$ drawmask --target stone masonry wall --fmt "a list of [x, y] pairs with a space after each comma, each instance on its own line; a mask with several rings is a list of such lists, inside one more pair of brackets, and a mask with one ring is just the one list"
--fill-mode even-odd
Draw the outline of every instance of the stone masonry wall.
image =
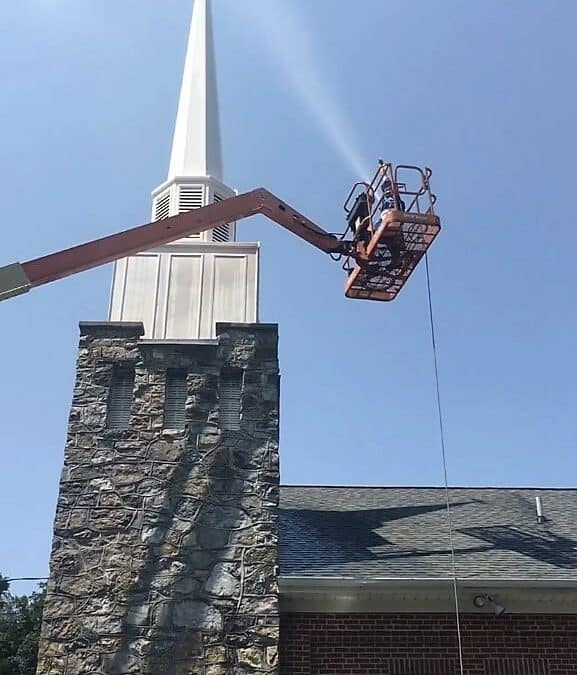
[[[276, 325], [218, 325], [218, 344], [169, 344], [140, 342], [141, 324], [82, 324], [76, 379], [56, 515], [49, 585], [43, 620], [38, 671], [39, 675], [148, 675], [276, 673], [278, 657], [277, 518], [279, 476], [278, 455], [278, 373]], [[134, 397], [128, 430], [107, 430], [107, 405], [114, 367], [123, 365], [135, 367]], [[243, 371], [241, 431], [222, 431], [219, 427], [218, 379], [224, 368]], [[183, 432], [163, 430], [164, 393], [167, 367], [187, 370], [186, 428]]]

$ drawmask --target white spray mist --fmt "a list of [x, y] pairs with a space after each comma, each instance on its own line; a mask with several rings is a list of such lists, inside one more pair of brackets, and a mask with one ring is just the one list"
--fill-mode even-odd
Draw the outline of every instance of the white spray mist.
[[337, 98], [330, 89], [319, 65], [321, 61], [320, 55], [315, 48], [313, 36], [292, 0], [242, 0], [228, 3], [232, 7], [237, 7], [241, 13], [244, 25], [256, 27], [260, 34], [270, 53], [276, 60], [292, 90], [315, 120], [335, 150], [347, 164], [356, 178], [366, 180], [369, 175], [367, 165], [353, 140], [352, 125], [345, 117]]

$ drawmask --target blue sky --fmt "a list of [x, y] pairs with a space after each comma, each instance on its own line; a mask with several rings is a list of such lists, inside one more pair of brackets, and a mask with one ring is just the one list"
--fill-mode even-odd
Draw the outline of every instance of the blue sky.
[[[567, 0], [456, 1], [401, 0], [346, 2], [339, 0], [213, 0], [226, 181], [241, 191], [264, 185], [329, 230], [342, 229], [342, 204], [360, 162], [371, 167], [378, 159], [431, 165], [443, 229], [430, 258], [437, 326], [450, 481], [460, 485], [574, 485], [577, 466], [574, 248], [577, 243], [573, 208], [576, 105], [573, 44], [577, 5]], [[165, 178], [191, 6], [190, 0], [121, 0], [25, 0], [0, 4], [0, 183], [3, 187], [1, 264], [26, 259], [147, 221], [150, 191]], [[442, 478], [423, 267], [418, 269], [396, 302], [388, 304], [344, 300], [341, 266], [286, 233], [257, 220], [240, 226], [240, 238], [262, 242], [261, 320], [279, 323], [282, 378], [281, 462], [283, 483], [440, 485]], [[45, 575], [74, 374], [78, 321], [106, 319], [111, 269], [106, 267], [55, 284], [2, 304], [0, 407], [0, 533], [0, 571], [11, 576]]]

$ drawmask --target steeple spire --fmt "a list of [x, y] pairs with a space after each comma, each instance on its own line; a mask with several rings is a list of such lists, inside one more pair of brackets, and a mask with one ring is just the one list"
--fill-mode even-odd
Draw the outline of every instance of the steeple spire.
[[[258, 285], [259, 245], [255, 243], [239, 243], [235, 241], [236, 232], [235, 223], [229, 223], [116, 262], [109, 316], [112, 321], [140, 321], [144, 323], [146, 337], [157, 340], [190, 340], [214, 338], [216, 322], [249, 323], [258, 321]], [[195, 0], [167, 180], [152, 192], [152, 220], [159, 220], [230, 198], [236, 192], [222, 182], [222, 166], [215, 61], [209, 0]]]
[[210, 176], [222, 181], [222, 162], [215, 61], [211, 14], [209, 0], [194, 0], [193, 11], [173, 141], [169, 170], [167, 180], [185, 176]]

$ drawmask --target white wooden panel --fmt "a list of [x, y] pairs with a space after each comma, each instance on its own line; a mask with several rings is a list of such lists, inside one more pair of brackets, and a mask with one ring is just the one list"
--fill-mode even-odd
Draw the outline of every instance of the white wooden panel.
[[161, 251], [159, 255], [160, 259], [159, 268], [156, 304], [155, 321], [154, 329], [151, 335], [147, 335], [147, 338], [159, 339], [163, 339], [166, 329], [166, 311], [169, 289], [170, 265], [170, 254], [165, 252]]
[[126, 260], [125, 281], [122, 296], [122, 302], [121, 321], [143, 321], [147, 337], [152, 334], [154, 323], [158, 285], [159, 254], [144, 254], [130, 257]]
[[[215, 326], [213, 320], [214, 279], [214, 256], [211, 251], [210, 253], [205, 253], [203, 257], [204, 261], [203, 274], [202, 296], [200, 328], [200, 338], [215, 338]], [[209, 245], [214, 248], [214, 243]]]
[[112, 287], [111, 288], [109, 308], [109, 315], [108, 317], [110, 321], [120, 321], [122, 317], [122, 309], [124, 293], [127, 259], [125, 258], [115, 262], [114, 266]]
[[258, 246], [255, 246], [254, 251], [246, 255], [247, 263], [246, 303], [246, 312], [245, 321], [248, 323], [259, 323], [259, 251]]
[[170, 260], [166, 316], [165, 333], [162, 337], [166, 339], [195, 339], [199, 337], [200, 312], [201, 301], [203, 256], [199, 255], [171, 255]]
[[189, 240], [187, 244], [175, 243], [163, 246], [154, 251], [120, 260], [115, 265], [109, 316], [111, 321], [141, 321], [145, 324], [146, 338], [163, 340], [180, 339], [189, 340], [214, 338], [216, 321], [258, 323], [259, 244], [231, 242], [219, 244]]
[[246, 292], [247, 270], [247, 260], [245, 256], [226, 256], [214, 255], [213, 320], [213, 326], [218, 322], [246, 322]]

